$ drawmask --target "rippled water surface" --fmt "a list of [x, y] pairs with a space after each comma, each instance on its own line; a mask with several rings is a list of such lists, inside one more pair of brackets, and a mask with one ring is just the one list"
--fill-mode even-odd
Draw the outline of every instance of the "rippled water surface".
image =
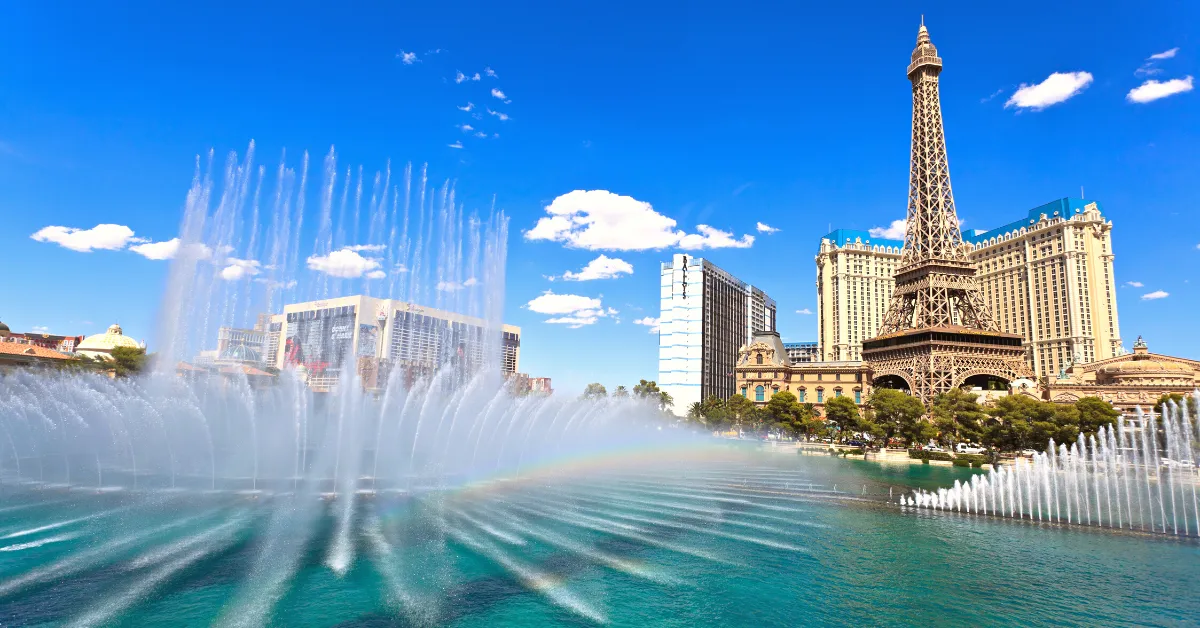
[[0, 625], [204, 626], [209, 625], [374, 626], [621, 625], [625, 626], [904, 625], [1193, 625], [1200, 616], [1200, 548], [1194, 541], [936, 512], [904, 511], [888, 498], [905, 488], [943, 486], [971, 471], [930, 466], [890, 466], [785, 453], [720, 452], [618, 457], [450, 490], [362, 495], [347, 512], [344, 499], [241, 494], [95, 492], [4, 485], [0, 507]]

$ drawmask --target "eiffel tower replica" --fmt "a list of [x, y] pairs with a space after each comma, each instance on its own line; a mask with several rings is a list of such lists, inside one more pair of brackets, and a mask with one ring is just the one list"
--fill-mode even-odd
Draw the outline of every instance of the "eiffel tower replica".
[[969, 258], [969, 247], [963, 243], [951, 188], [940, 103], [938, 78], [943, 64], [922, 21], [907, 74], [912, 84], [913, 104], [909, 195], [905, 241], [901, 262], [895, 276], [895, 291], [878, 335], [864, 342], [862, 356], [873, 372], [874, 382], [902, 380], [913, 394], [929, 405], [937, 394], [965, 384], [969, 378], [999, 378], [1007, 381], [1032, 376], [1021, 336], [1001, 332], [984, 301], [975, 280], [976, 269]]

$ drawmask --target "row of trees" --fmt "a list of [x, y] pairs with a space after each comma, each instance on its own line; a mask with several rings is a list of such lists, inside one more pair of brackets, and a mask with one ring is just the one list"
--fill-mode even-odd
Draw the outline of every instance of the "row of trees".
[[[650, 400], [656, 403], [662, 411], [666, 411], [673, 406], [674, 401], [670, 394], [660, 389], [655, 381], [642, 379], [633, 387], [632, 394], [625, 386], [620, 385], [615, 388], [612, 397], [617, 398], [627, 398], [631, 397]], [[604, 398], [609, 396], [607, 389], [601, 383], [590, 383], [586, 387], [580, 399], [597, 399]]]
[[774, 394], [764, 407], [757, 407], [744, 396], [734, 395], [727, 400], [711, 397], [689, 407], [688, 420], [709, 430], [721, 432], [732, 427], [754, 433], [774, 432], [781, 435], [814, 438], [830, 437], [842, 441], [862, 439], [875, 445], [896, 444], [920, 446], [931, 441], [952, 448], [958, 443], [977, 443], [997, 451], [1044, 450], [1051, 438], [1060, 443], [1096, 433], [1102, 426], [1114, 423], [1119, 414], [1110, 404], [1093, 396], [1068, 405], [1040, 401], [1023, 395], [1001, 397], [994, 406], [986, 408], [980, 405], [976, 394], [957, 389], [938, 395], [928, 411], [919, 399], [893, 389], [876, 389], [862, 412], [849, 397], [834, 397], [824, 404], [824, 418], [811, 403], [800, 403], [793, 393], [784, 391]]

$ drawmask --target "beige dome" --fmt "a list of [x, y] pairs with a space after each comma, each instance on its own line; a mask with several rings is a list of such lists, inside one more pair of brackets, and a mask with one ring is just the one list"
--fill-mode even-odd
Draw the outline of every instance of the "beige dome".
[[114, 348], [120, 347], [139, 348], [140, 344], [134, 339], [124, 335], [122, 329], [117, 323], [109, 327], [106, 333], [93, 335], [86, 338], [76, 347], [76, 353], [93, 358], [108, 358]]

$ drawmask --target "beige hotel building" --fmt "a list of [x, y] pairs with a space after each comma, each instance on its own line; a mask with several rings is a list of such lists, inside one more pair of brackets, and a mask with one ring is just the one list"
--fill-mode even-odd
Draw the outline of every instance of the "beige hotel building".
[[[1104, 218], [1097, 203], [1080, 199], [1065, 198], [1031, 209], [1025, 218], [989, 231], [966, 232], [962, 235], [976, 265], [979, 286], [1002, 331], [1022, 335], [1036, 375], [1052, 379], [1073, 363], [1089, 363], [1123, 354], [1117, 312], [1110, 222]], [[816, 259], [817, 273], [819, 359], [827, 361], [861, 360], [862, 341], [875, 336], [887, 311], [894, 286], [893, 275], [900, 260], [902, 241], [874, 238], [864, 231], [836, 230], [822, 238]]]

